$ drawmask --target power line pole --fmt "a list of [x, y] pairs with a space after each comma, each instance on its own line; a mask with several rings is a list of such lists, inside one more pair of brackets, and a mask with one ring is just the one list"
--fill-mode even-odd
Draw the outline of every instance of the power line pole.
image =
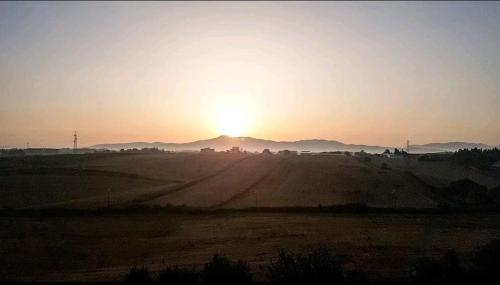
[[407, 138], [406, 151], [409, 155], [410, 151], [410, 142]]
[[77, 136], [77, 132], [75, 130], [74, 134], [73, 147], [73, 152], [76, 153], [77, 147], [77, 138], [78, 140]]

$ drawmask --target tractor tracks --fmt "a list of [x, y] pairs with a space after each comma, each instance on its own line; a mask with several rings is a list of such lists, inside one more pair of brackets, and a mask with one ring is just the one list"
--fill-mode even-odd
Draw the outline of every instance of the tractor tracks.
[[242, 191], [219, 203], [209, 207], [211, 209], [224, 207], [233, 202], [242, 198], [243, 198], [251, 193], [253, 189], [263, 182], [273, 174], [279, 167], [280, 166], [286, 162], [290, 158], [285, 158], [278, 161], [274, 167], [273, 167], [266, 173], [257, 179], [257, 180], [247, 187]]
[[255, 157], [254, 155], [250, 156], [244, 157], [233, 162], [221, 169], [209, 175], [187, 182], [182, 184], [164, 188], [164, 189], [155, 192], [143, 194], [133, 199], [128, 201], [121, 204], [123, 206], [129, 206], [137, 204], [142, 204], [161, 197], [175, 193], [196, 185], [203, 182], [207, 180], [215, 177], [229, 170], [238, 164], [248, 159]]

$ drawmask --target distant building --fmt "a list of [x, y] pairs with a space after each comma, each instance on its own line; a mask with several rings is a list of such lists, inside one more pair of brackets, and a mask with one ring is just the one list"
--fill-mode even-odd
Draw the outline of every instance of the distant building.
[[241, 147], [235, 146], [234, 146], [229, 150], [228, 151], [228, 152], [233, 153], [240, 153], [243, 151], [239, 148]]
[[332, 151], [328, 152], [321, 152], [320, 155], [338, 156], [344, 156], [345, 154], [343, 152], [339, 151]]
[[216, 151], [212, 148], [207, 147], [205, 148], [200, 149], [200, 152], [203, 153], [213, 153]]
[[369, 155], [363, 150], [362, 150], [358, 152], [355, 152], [354, 155], [356, 157], [365, 157]]
[[388, 154], [384, 154], [382, 155], [388, 158], [402, 158], [406, 157], [402, 154], [397, 154], [392, 153]]
[[296, 155], [299, 153], [296, 151], [285, 150], [282, 150], [278, 151], [278, 154], [281, 155]]
[[312, 155], [312, 152], [310, 151], [301, 151], [300, 155]]

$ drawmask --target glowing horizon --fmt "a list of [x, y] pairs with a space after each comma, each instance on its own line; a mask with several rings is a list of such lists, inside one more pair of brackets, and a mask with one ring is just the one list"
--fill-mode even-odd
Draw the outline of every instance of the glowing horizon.
[[236, 2], [85, 3], [47, 2], [43, 3], [1, 2], [0, 10], [0, 146], [24, 147], [28, 141], [32, 147], [71, 147], [73, 131], [78, 131], [81, 145], [138, 141], [186, 142], [216, 137], [222, 134], [288, 141], [313, 138], [335, 140], [352, 144], [400, 146], [408, 139], [416, 144], [454, 141], [477, 142], [500, 146], [500, 56], [497, 51], [500, 44], [500, 3], [477, 3], [283, 2]]

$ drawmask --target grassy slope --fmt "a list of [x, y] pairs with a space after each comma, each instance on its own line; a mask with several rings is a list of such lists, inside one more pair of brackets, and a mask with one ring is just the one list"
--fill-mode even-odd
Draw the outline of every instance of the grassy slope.
[[175, 153], [173, 154], [157, 154], [135, 155], [125, 155], [95, 159], [86, 162], [84, 168], [114, 171], [136, 174], [152, 178], [162, 179], [179, 180], [187, 182], [209, 175], [214, 172], [225, 167], [233, 162], [243, 158], [244, 154], [234, 155], [226, 153], [205, 154], [195, 153]]
[[167, 204], [192, 206], [197, 207], [255, 207], [310, 206], [352, 203], [360, 203], [378, 207], [404, 207], [427, 208], [436, 207], [435, 203], [423, 194], [429, 187], [417, 179], [400, 171], [381, 171], [377, 166], [348, 157], [316, 156], [302, 157], [304, 156], [288, 157], [259, 155], [242, 162], [225, 172], [204, 182], [179, 192], [156, 199], [149, 204]]
[[376, 207], [390, 207], [397, 208], [404, 207], [427, 208], [435, 207], [435, 203], [422, 194], [429, 187], [424, 184], [400, 171], [382, 171], [377, 167], [368, 162], [363, 162], [353, 158], [345, 157], [312, 156], [308, 157], [294, 157], [288, 160], [272, 172], [270, 176], [260, 183], [245, 196], [226, 205], [226, 207], [249, 207], [254, 206], [265, 207], [288, 206], [310, 206], [358, 203]]
[[[471, 178], [481, 184], [489, 186], [500, 184], [500, 179], [483, 172], [467, 169], [444, 162], [420, 162], [414, 159], [374, 159], [370, 162], [364, 162], [352, 157], [334, 156], [305, 156], [285, 157], [274, 155], [251, 155], [220, 153], [210, 154], [188, 153], [162, 154], [122, 154], [72, 155], [6, 158], [0, 159], [0, 207], [56, 206], [75, 207], [105, 207], [108, 189], [112, 190], [111, 199], [114, 205], [130, 205], [130, 203], [160, 205], [170, 204], [200, 207], [226, 207], [230, 208], [253, 207], [310, 206], [352, 203], [360, 203], [376, 207], [403, 207], [424, 208], [437, 206], [432, 199], [433, 187], [440, 187], [460, 178]], [[382, 162], [388, 163], [392, 169], [383, 171], [379, 168]]]
[[500, 185], [500, 174], [496, 174], [469, 168], [454, 164], [449, 161], [419, 161], [416, 159], [399, 159], [375, 158], [373, 162], [379, 165], [384, 162], [390, 165], [394, 169], [405, 171], [410, 171], [428, 183], [436, 187], [446, 187], [450, 182], [466, 178], [470, 179], [478, 183], [486, 186], [490, 188]]
[[274, 169], [283, 158], [276, 156], [257, 155], [240, 162], [218, 175], [178, 192], [154, 200], [148, 203], [153, 205], [157, 204], [162, 205], [168, 204], [179, 205], [184, 205], [196, 207], [212, 207], [224, 202], [236, 195], [243, 192], [250, 187], [257, 181]]
[[102, 207], [107, 204], [108, 188], [113, 202], [124, 199], [128, 195], [133, 196], [135, 192], [153, 191], [157, 186], [166, 184], [161, 182], [137, 178], [107, 176], [95, 175], [76, 175], [44, 174], [42, 175], [0, 175], [0, 194], [2, 198], [0, 201], [0, 208], [7, 208], [42, 207], [62, 206], [81, 207], [81, 206], [92, 207]]
[[243, 157], [243, 155], [205, 155], [181, 153], [182, 154], [162, 154], [130, 155], [126, 154], [42, 156], [7, 158], [0, 159], [0, 208], [49, 207], [88, 207], [92, 208], [106, 206], [108, 188], [111, 192], [111, 204], [120, 205], [147, 195], [153, 195], [175, 185], [179, 185], [186, 180], [191, 181], [211, 174]]

